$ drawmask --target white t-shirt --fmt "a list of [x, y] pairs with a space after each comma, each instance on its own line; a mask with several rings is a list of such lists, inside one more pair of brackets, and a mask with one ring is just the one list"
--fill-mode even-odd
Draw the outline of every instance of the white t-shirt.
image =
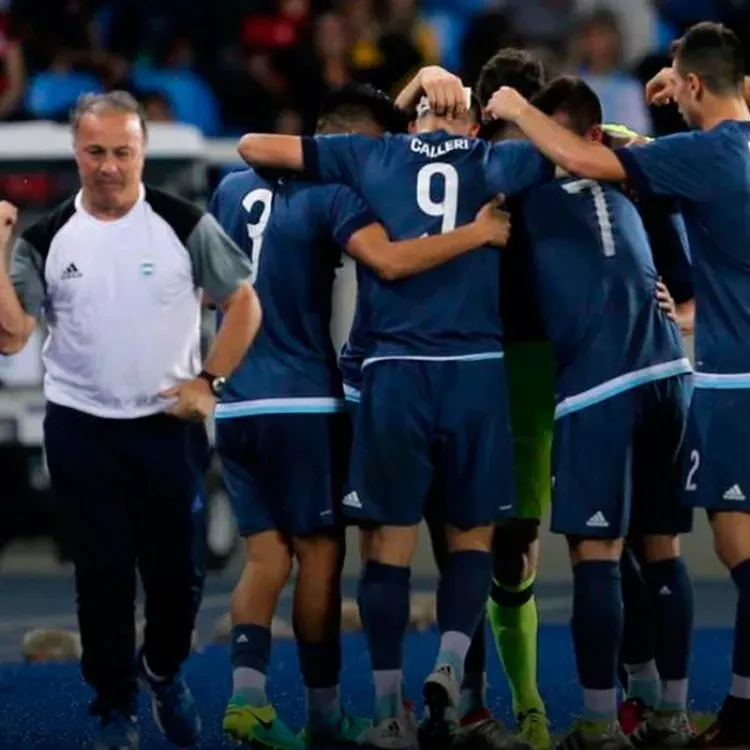
[[100, 221], [83, 209], [80, 192], [22, 233], [14, 248], [10, 276], [25, 311], [36, 317], [43, 313], [49, 330], [42, 352], [45, 398], [54, 403], [106, 418], [135, 418], [162, 412], [170, 403], [158, 394], [180, 381], [195, 377], [200, 370], [200, 295], [203, 288], [212, 300], [220, 304], [250, 275], [250, 261], [210, 216], [189, 203], [156, 189], [144, 186], [137, 204], [124, 216], [114, 221]]

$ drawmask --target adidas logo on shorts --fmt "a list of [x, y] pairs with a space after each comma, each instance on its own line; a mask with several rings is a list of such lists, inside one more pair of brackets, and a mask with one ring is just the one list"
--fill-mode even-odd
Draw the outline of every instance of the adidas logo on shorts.
[[601, 511], [597, 511], [586, 523], [586, 527], [601, 528], [609, 528], [609, 523], [603, 515]]
[[743, 502], [746, 499], [739, 485], [735, 484], [726, 491], [722, 496], [724, 500]]
[[362, 509], [362, 504], [360, 500], [356, 491], [352, 491], [344, 496], [342, 503], [344, 506], [357, 509]]

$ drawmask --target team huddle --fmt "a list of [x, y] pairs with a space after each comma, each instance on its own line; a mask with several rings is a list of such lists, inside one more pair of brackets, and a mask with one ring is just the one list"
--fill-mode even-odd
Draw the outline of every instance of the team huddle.
[[[227, 176], [214, 194], [209, 211], [252, 260], [254, 286], [263, 308], [263, 324], [245, 360], [227, 381], [216, 409], [217, 448], [247, 553], [247, 564], [232, 598], [233, 693], [222, 726], [235, 739], [279, 750], [352, 744], [375, 748], [547, 748], [552, 740], [536, 677], [537, 613], [534, 596], [539, 524], [550, 508], [552, 529], [568, 539], [574, 581], [572, 631], [583, 713], [561, 748], [750, 747], [750, 523], [747, 513], [750, 371], [750, 117], [744, 97], [744, 61], [738, 39], [720, 24], [695, 25], [675, 46], [673, 65], [650, 82], [646, 95], [655, 103], [674, 100], [693, 131], [650, 141], [617, 126], [603, 126], [600, 100], [582, 80], [565, 76], [547, 82], [542, 65], [523, 50], [503, 49], [486, 64], [472, 92], [456, 77], [436, 67], [424, 68], [394, 101], [367, 86], [346, 86], [323, 101], [315, 136], [246, 135], [238, 147], [250, 169]], [[691, 581], [679, 552], [679, 537], [691, 531], [694, 506], [708, 510], [717, 551], [739, 590], [731, 690], [713, 726], [696, 735], [687, 712], [693, 610]], [[410, 566], [422, 520], [428, 524], [439, 575], [437, 594], [438, 654], [423, 687], [424, 717], [418, 720], [403, 687], [403, 650], [410, 609]], [[356, 597], [373, 670], [374, 702], [371, 719], [347, 715], [339, 696], [341, 577], [346, 524], [359, 526], [362, 569]], [[273, 613], [296, 560], [293, 625], [307, 700], [307, 725], [297, 736], [279, 719], [266, 691]], [[357, 307], [349, 339], [339, 357], [330, 342], [331, 291], [343, 251], [357, 263]], [[492, 717], [485, 702], [486, 619], [510, 684], [516, 725], [511, 733]], [[695, 330], [695, 373], [685, 353], [682, 333]]]

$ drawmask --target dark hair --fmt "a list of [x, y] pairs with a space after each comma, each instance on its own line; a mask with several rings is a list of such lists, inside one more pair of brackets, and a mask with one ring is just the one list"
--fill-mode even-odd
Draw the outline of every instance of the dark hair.
[[372, 120], [386, 132], [397, 133], [406, 132], [408, 125], [407, 115], [396, 107], [392, 99], [385, 93], [368, 84], [346, 84], [328, 94], [322, 101], [318, 115], [317, 128], [340, 124], [345, 127], [352, 123], [365, 119]]
[[699, 78], [709, 92], [719, 95], [727, 95], [737, 93], [741, 88], [744, 80], [745, 66], [744, 52], [737, 36], [723, 24], [711, 22], [701, 22], [691, 27], [684, 36], [672, 45], [672, 51], [677, 69], [682, 77], [692, 73]]
[[504, 86], [514, 87], [525, 98], [530, 99], [540, 91], [547, 81], [547, 75], [543, 63], [526, 50], [509, 47], [500, 50], [484, 64], [480, 72], [475, 88], [476, 93], [482, 107], [486, 106], [495, 91]]
[[532, 99], [532, 103], [545, 114], [551, 116], [557, 113], [565, 113], [570, 119], [573, 130], [580, 135], [585, 135], [591, 127], [602, 124], [603, 117], [601, 104], [597, 95], [587, 83], [579, 78], [571, 76], [561, 76], [554, 79], [540, 92]]
[[143, 107], [131, 93], [123, 90], [116, 90], [106, 93], [88, 93], [81, 95], [78, 99], [70, 117], [71, 125], [74, 135], [78, 132], [81, 118], [87, 114], [99, 114], [105, 112], [115, 112], [125, 114], [132, 114], [138, 116], [144, 139], [147, 135], [146, 115]]

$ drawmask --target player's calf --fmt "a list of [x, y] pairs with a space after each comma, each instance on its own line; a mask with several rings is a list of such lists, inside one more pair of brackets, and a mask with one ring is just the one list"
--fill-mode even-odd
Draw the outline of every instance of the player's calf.
[[619, 562], [622, 546], [622, 539], [583, 539], [579, 537], [568, 537], [574, 577], [573, 610], [571, 625], [579, 678], [584, 694], [584, 722], [603, 729], [617, 724], [617, 676], [618, 658], [622, 634], [622, 600]]
[[241, 741], [292, 749], [304, 747], [303, 743], [280, 721], [269, 701], [266, 690], [267, 672], [271, 651], [271, 622], [282, 590], [290, 577], [292, 562], [291, 551], [284, 537], [277, 531], [264, 531], [245, 538], [247, 562], [232, 597], [232, 625], [230, 655], [233, 671], [233, 693], [226, 710], [223, 722], [224, 732]]
[[303, 682], [306, 690], [307, 722], [301, 736], [308, 746], [329, 746], [341, 743], [353, 744], [367, 729], [371, 722], [345, 715], [342, 709], [339, 686], [341, 666], [340, 626], [341, 622], [341, 572], [344, 555], [343, 531], [334, 530], [330, 532], [293, 540], [294, 553], [298, 561], [298, 571], [295, 588], [293, 621]]
[[423, 689], [426, 711], [426, 720], [420, 730], [420, 744], [438, 749], [450, 745], [450, 738], [458, 723], [458, 712], [465, 661], [471, 642], [483, 613], [491, 582], [492, 566], [490, 551], [493, 531], [492, 527], [483, 527], [465, 531], [447, 526], [446, 535], [449, 552], [441, 572], [437, 595], [437, 620], [441, 635], [440, 647], [433, 672], [428, 676]]
[[738, 592], [731, 684], [730, 691], [715, 722], [695, 739], [698, 747], [750, 747], [750, 515], [746, 512], [735, 512], [720, 510], [710, 514], [715, 546], [718, 556], [730, 571]]

